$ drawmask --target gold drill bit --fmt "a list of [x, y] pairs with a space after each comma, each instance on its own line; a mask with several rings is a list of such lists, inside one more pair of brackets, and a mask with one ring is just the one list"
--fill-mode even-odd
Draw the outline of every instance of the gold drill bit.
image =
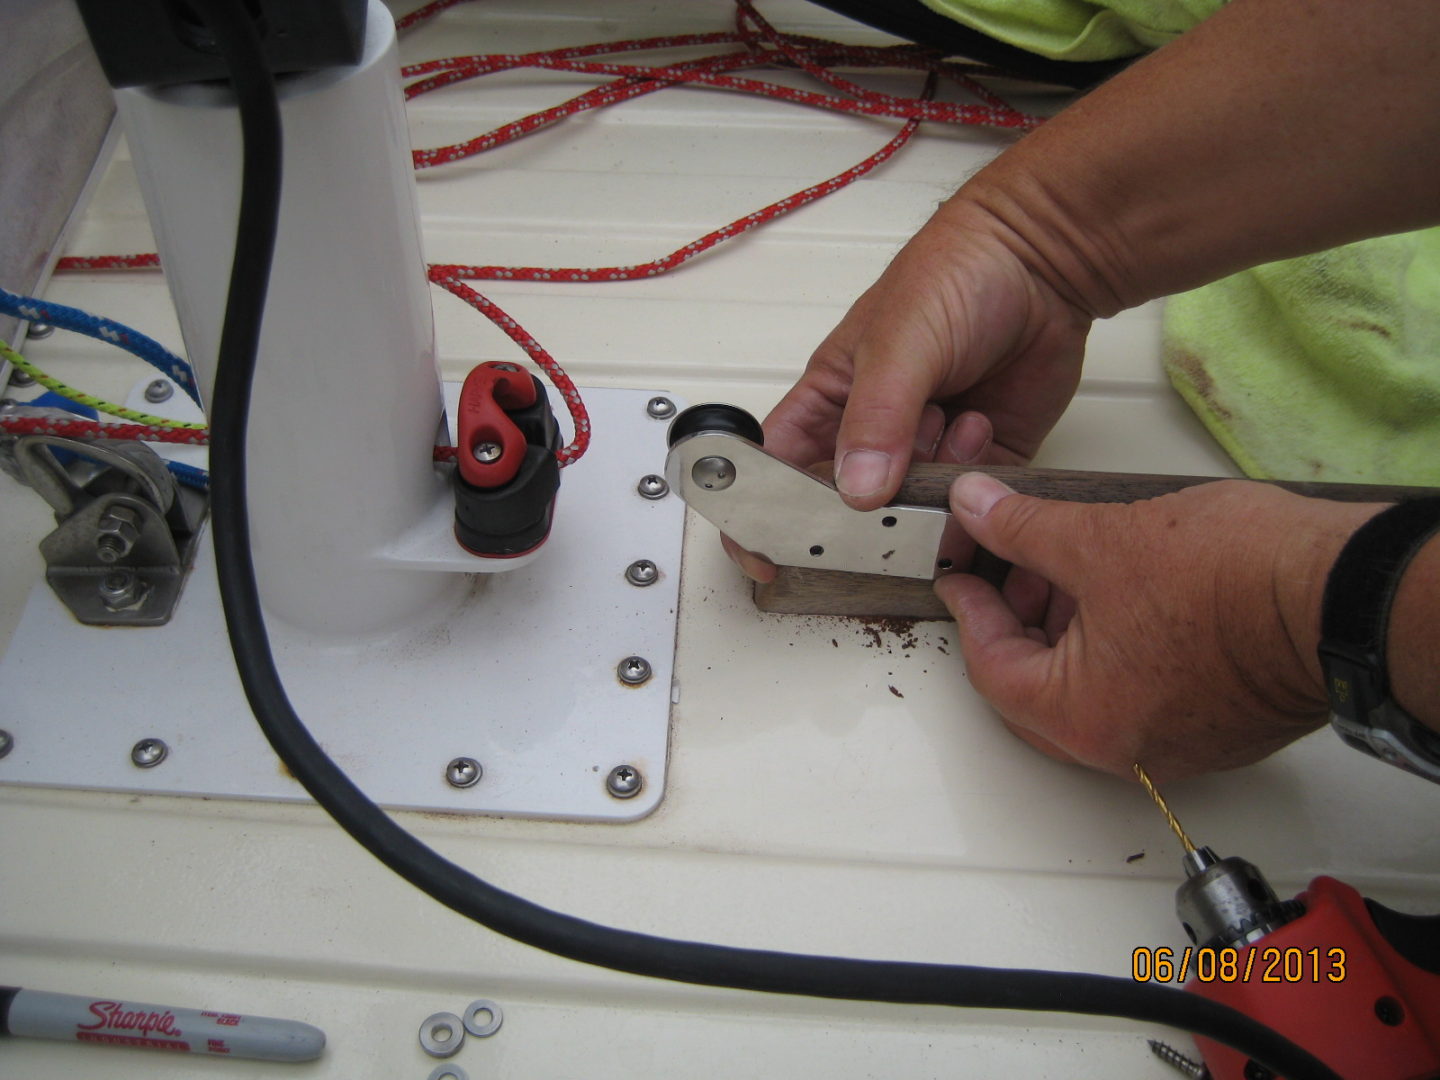
[[1187, 855], [1193, 855], [1196, 849], [1162, 796], [1142, 766], [1138, 762], [1133, 764], [1133, 769], [1139, 780], [1165, 817], [1169, 826], [1182, 843]]

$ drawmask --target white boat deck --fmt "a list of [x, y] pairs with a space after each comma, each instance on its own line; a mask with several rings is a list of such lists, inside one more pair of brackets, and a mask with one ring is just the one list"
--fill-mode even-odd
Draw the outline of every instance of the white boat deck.
[[[792, 951], [1128, 974], [1135, 947], [1184, 944], [1172, 907], [1181, 850], [1139, 787], [1045, 759], [1009, 735], [968, 685], [952, 624], [922, 624], [906, 634], [842, 619], [759, 615], [708, 524], [691, 517], [686, 540], [667, 792], [656, 813], [634, 824], [602, 825], [407, 813], [400, 820], [450, 858], [510, 891], [591, 920], [675, 937]], [[1139, 1024], [1060, 1015], [855, 1004], [730, 992], [619, 975], [544, 955], [468, 923], [391, 876], [313, 806], [0, 786], [0, 983], [302, 1019], [327, 1031], [326, 1056], [296, 1067], [8, 1039], [0, 1045], [3, 1078], [425, 1078], [435, 1064], [416, 1044], [421, 1020], [486, 996], [504, 1006], [504, 1026], [493, 1039], [470, 1039], [453, 1061], [473, 1077], [596, 1078], [1167, 1077], [1144, 1043], [1158, 1036], [1191, 1053], [1188, 1037]], [[896, 125], [705, 89], [672, 89], [566, 122], [481, 157], [420, 174], [426, 256], [438, 262], [606, 265], [651, 259], [779, 197], [845, 169], [884, 143]], [[619, 284], [481, 283], [586, 386], [668, 389], [688, 399], [733, 402], [762, 416], [795, 378], [811, 350], [945, 194], [1006, 143], [1006, 135], [929, 127], [869, 178], [657, 279]], [[1402, 911], [1440, 912], [1440, 839], [1435, 788], [1359, 757], [1323, 732], [1252, 768], [1171, 786], [1171, 803], [1196, 841], [1254, 860], [1284, 896], [1325, 872]], [[1235, 471], [1168, 387], [1158, 363], [1159, 307], [1150, 305], [1097, 326], [1079, 395], [1037, 462], [1046, 466], [1223, 475]], [[729, 1], [489, 0], [456, 8], [401, 39], [407, 61], [730, 27]], [[593, 79], [525, 70], [430, 94], [411, 107], [416, 146], [461, 139], [565, 98]], [[53, 525], [41, 499], [0, 477], [0, 648], [44, 568], [34, 545]], [[178, 349], [179, 335], [161, 277], [147, 274], [57, 276], [45, 295], [130, 322]], [[67, 244], [73, 254], [154, 250], [130, 163], [121, 145]], [[38, 364], [95, 393], [123, 396], [145, 369], [90, 340], [61, 333], [26, 350]], [[481, 360], [518, 358], [515, 348], [469, 308], [435, 290], [443, 371], [456, 379]], [[765, 0], [761, 10], [784, 29], [867, 43], [884, 39], [800, 0]], [[72, 672], [93, 688], [95, 728], [133, 720], [143, 704], [110, 700], [103, 663]], [[884, 76], [875, 84], [910, 91], [917, 76]]]

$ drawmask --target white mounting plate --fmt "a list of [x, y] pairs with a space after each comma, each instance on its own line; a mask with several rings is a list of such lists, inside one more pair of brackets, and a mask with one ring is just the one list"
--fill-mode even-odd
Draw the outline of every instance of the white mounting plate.
[[[277, 623], [270, 627], [277, 664], [299, 714], [329, 753], [376, 803], [393, 808], [599, 821], [637, 820], [654, 810], [663, 795], [673, 681], [684, 507], [677, 494], [650, 501], [636, 491], [641, 476], [664, 473], [667, 422], [650, 418], [645, 405], [657, 392], [590, 388], [583, 393], [592, 421], [593, 441], [583, 459], [563, 471], [552, 534], [538, 562], [506, 573], [456, 575], [456, 592], [404, 630], [358, 641], [320, 638]], [[76, 623], [42, 580], [32, 590], [10, 647], [0, 662], [0, 714], [15, 746], [0, 762], [2, 783], [274, 800], [308, 800], [266, 743], [242, 696], [220, 611], [210, 543], [204, 541], [174, 619], [165, 627], [124, 629], [89, 628]], [[608, 772], [619, 764], [633, 765], [645, 779], [639, 794], [621, 801], [605, 791]], [[444, 778], [447, 762], [462, 755], [482, 762], [483, 778], [469, 789], [453, 789]], [[164, 740], [170, 752], [160, 765], [143, 770], [130, 763], [131, 746], [147, 736]], [[632, 653], [648, 659], [654, 675], [639, 688], [622, 685], [615, 668]], [[628, 584], [623, 572], [640, 557], [658, 564], [659, 579], [645, 588]], [[445, 387], [452, 417], [458, 383]]]

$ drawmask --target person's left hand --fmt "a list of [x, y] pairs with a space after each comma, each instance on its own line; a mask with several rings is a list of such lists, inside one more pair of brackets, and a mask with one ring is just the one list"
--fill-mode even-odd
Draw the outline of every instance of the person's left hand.
[[951, 489], [951, 510], [978, 544], [1014, 565], [1001, 592], [969, 573], [939, 578], [936, 591], [956, 617], [970, 680], [1016, 735], [1052, 756], [1127, 777], [1136, 761], [1159, 781], [1254, 762], [1324, 723], [1326, 703], [1317, 657], [1320, 600], [1328, 570], [1350, 533], [1382, 507], [1303, 498], [1258, 482], [1222, 481], [1131, 504], [1078, 504], [1022, 496], [983, 473], [959, 477]]

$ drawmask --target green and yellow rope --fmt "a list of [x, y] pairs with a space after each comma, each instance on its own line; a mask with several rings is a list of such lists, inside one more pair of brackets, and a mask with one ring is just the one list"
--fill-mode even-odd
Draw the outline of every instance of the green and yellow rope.
[[43, 387], [80, 404], [94, 408], [108, 415], [140, 424], [159, 427], [198, 430], [205, 429], [205, 424], [185, 422], [157, 416], [128, 408], [82, 392], [47, 374], [4, 342], [0, 342], [0, 359], [8, 361], [17, 369], [27, 374]]

